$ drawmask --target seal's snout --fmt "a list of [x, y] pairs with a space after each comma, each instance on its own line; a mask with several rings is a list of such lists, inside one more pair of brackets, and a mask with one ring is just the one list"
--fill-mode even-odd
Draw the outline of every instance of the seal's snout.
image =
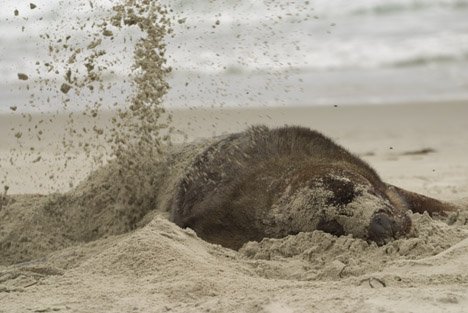
[[375, 242], [379, 245], [382, 245], [394, 238], [395, 232], [395, 227], [396, 221], [390, 216], [384, 213], [376, 213], [372, 218], [369, 225], [368, 233], [369, 239]]

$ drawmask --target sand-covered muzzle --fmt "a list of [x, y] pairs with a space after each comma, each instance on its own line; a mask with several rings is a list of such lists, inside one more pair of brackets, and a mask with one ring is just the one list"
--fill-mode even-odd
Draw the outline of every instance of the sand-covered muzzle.
[[[307, 231], [320, 230], [338, 236], [351, 235], [357, 238], [367, 239], [382, 244], [408, 234], [410, 230], [411, 221], [406, 213], [401, 212], [400, 216], [396, 216], [395, 210], [388, 201], [377, 196], [371, 192], [372, 188], [370, 184], [355, 185], [348, 177], [332, 175], [313, 179], [304, 186], [293, 191], [291, 187], [287, 188], [280, 198], [272, 206], [265, 223], [270, 228], [267, 233], [271, 237], [277, 237]], [[331, 185], [323, 182], [325, 181], [344, 182], [342, 186], [351, 185], [352, 190], [333, 189]], [[393, 229], [384, 229], [387, 225], [380, 226], [381, 219], [386, 219], [394, 225]], [[349, 197], [345, 202], [342, 197]]]

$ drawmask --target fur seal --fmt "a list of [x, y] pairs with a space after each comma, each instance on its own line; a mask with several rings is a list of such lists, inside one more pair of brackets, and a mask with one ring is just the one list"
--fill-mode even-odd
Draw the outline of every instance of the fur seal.
[[261, 241], [264, 237], [279, 238], [302, 232], [321, 230], [338, 236], [349, 234], [381, 245], [408, 234], [411, 229], [411, 221], [407, 211], [442, 215], [457, 208], [452, 205], [384, 183], [374, 169], [362, 160], [320, 133], [303, 127], [286, 127], [270, 129], [261, 125], [242, 132], [226, 136], [212, 143], [195, 157], [178, 182], [170, 202], [171, 220], [182, 228], [191, 227], [203, 240], [236, 250], [249, 241]]

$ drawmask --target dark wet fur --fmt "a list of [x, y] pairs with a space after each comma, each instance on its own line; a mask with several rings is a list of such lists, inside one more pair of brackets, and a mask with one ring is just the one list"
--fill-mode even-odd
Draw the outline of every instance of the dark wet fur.
[[[403, 235], [411, 229], [411, 222], [406, 216], [407, 209], [417, 212], [427, 211], [431, 214], [442, 214], [455, 208], [449, 204], [385, 184], [376, 172], [365, 162], [320, 133], [303, 127], [285, 127], [271, 130], [266, 127], [261, 126], [252, 128], [247, 131], [225, 137], [212, 144], [196, 158], [177, 187], [172, 203], [172, 220], [180, 226], [193, 228], [202, 239], [238, 250], [246, 242], [254, 240], [258, 241], [266, 237], [282, 237], [304, 231], [312, 231], [311, 226], [305, 224], [297, 229], [279, 228], [274, 232], [267, 230], [263, 221], [273, 205], [288, 186], [294, 190], [306, 183], [321, 180], [326, 188], [334, 193], [332, 197], [326, 199], [328, 204], [338, 207], [350, 204], [359, 193], [356, 186], [363, 184], [372, 185], [372, 194], [388, 202], [389, 206], [376, 213], [369, 226], [369, 233], [366, 239], [384, 243], [388, 236], [393, 238]], [[343, 227], [335, 221], [322, 220], [313, 227], [336, 235], [346, 235]], [[333, 179], [336, 175], [348, 178], [350, 180]]]

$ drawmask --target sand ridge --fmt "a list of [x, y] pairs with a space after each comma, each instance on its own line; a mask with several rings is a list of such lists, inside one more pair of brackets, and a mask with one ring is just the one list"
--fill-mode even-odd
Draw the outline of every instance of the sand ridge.
[[[147, 225], [132, 232], [66, 248], [34, 261], [0, 268], [0, 288], [6, 312], [15, 307], [81, 312], [93, 309], [102, 312], [129, 308], [144, 312], [185, 311], [229, 310], [235, 312], [277, 312], [268, 308], [277, 306], [296, 312], [302, 308], [327, 307], [327, 301], [335, 299], [332, 311], [359, 309], [358, 301], [366, 294], [386, 294], [424, 283], [427, 289], [439, 287], [439, 296], [427, 303], [463, 303], [467, 301], [460, 284], [457, 291], [441, 291], [441, 287], [466, 281], [466, 277], [459, 273], [460, 266], [451, 266], [452, 262], [461, 262], [466, 255], [466, 240], [460, 241], [468, 236], [467, 225], [456, 227], [432, 220], [429, 216], [416, 214], [413, 218], [420, 237], [410, 240], [400, 240], [381, 247], [348, 237], [337, 238], [319, 231], [299, 234], [282, 239], [266, 239], [260, 243], [249, 243], [238, 253], [200, 240], [192, 230], [182, 230], [162, 217], [156, 217]], [[114, 299], [112, 304], [98, 297], [105, 290], [106, 297]], [[41, 298], [28, 298], [32, 291]], [[73, 285], [73, 291], [64, 287]], [[450, 246], [453, 248], [437, 254]]]

